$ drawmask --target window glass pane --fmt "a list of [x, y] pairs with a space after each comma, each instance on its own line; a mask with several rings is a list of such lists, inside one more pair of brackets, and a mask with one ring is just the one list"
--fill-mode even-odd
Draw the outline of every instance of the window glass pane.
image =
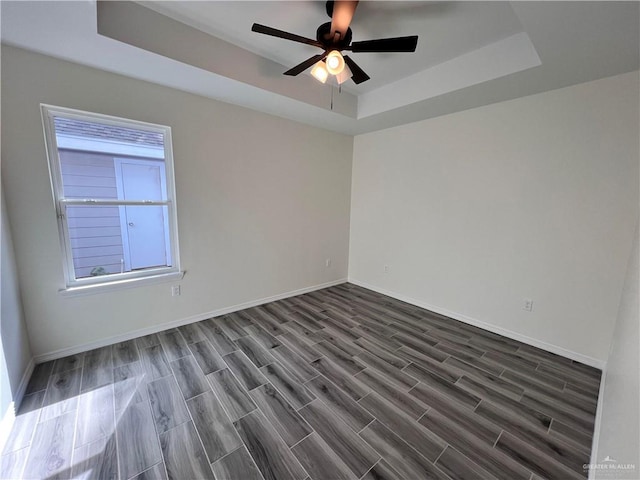
[[106, 206], [66, 206], [66, 217], [73, 260], [75, 279], [97, 276], [109, 275], [155, 268], [172, 266], [169, 238], [168, 211], [167, 206]]
[[77, 199], [83, 198], [94, 199], [146, 200], [167, 201], [167, 196], [164, 157], [164, 138], [163, 134], [138, 129], [107, 125], [99, 123], [58, 117], [54, 117], [54, 124], [60, 162], [64, 198]]

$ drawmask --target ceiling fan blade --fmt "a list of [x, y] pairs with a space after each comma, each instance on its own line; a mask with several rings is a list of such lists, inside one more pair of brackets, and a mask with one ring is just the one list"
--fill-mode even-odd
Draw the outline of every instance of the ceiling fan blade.
[[418, 36], [414, 35], [415, 36], [410, 36], [389, 38], [363, 41], [357, 42], [353, 42], [349, 48], [353, 53], [360, 52], [415, 52], [417, 46]]
[[316, 40], [310, 39], [305, 37], [266, 26], [260, 24], [254, 23], [251, 29], [254, 33], [255, 32], [268, 35], [293, 41], [318, 47], [323, 48], [322, 44]]
[[343, 0], [335, 0], [333, 3], [333, 9], [330, 33], [329, 33], [327, 38], [334, 39], [337, 32], [340, 36], [337, 40], [344, 37], [346, 35], [359, 1]]
[[294, 67], [284, 73], [283, 75], [296, 76], [327, 56], [328, 52], [324, 52], [323, 54], [319, 54], [312, 57], [308, 59]]
[[352, 73], [352, 79], [354, 83], [359, 84], [364, 82], [370, 79], [370, 78], [352, 59], [348, 56], [343, 56], [345, 62], [351, 71]]

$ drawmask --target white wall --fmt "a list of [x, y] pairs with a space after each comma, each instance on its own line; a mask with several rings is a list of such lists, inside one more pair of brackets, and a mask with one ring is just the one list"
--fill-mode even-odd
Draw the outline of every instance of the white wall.
[[[640, 238], [636, 229], [633, 251], [629, 261], [625, 283], [607, 365], [603, 396], [600, 401], [602, 412], [596, 450], [593, 452], [592, 463], [601, 461], [608, 456], [614, 459], [620, 464], [634, 464], [636, 469], [623, 472], [616, 472], [616, 479], [636, 479], [640, 477], [640, 361], [638, 350], [640, 344], [639, 271], [640, 258], [639, 254]], [[611, 472], [596, 470], [595, 478], [611, 478]]]
[[[354, 145], [349, 278], [469, 321], [487, 322], [492, 329], [524, 336], [563, 353], [597, 364], [606, 360], [638, 214], [639, 113], [638, 72], [634, 72], [355, 137]], [[524, 297], [534, 299], [532, 313], [521, 309]]]
[[2, 418], [13, 401], [20, 401], [20, 388], [27, 386], [21, 384], [26, 375], [32, 356], [25, 322], [23, 314], [22, 303], [18, 280], [9, 220], [5, 206], [4, 188], [0, 192], [1, 214], [0, 237], [0, 328], [1, 338], [0, 353], [3, 357], [0, 361], [2, 363], [0, 397], [0, 419]]
[[[347, 269], [352, 149], [353, 138], [159, 86], [80, 66], [11, 47], [2, 46], [2, 169], [9, 213], [13, 221], [14, 241], [32, 347], [37, 356], [186, 318], [238, 304], [346, 278]], [[172, 126], [182, 268], [186, 270], [180, 297], [171, 297], [168, 283], [80, 297], [63, 297], [58, 292], [64, 285], [55, 213], [52, 199], [39, 108], [40, 102]], [[332, 258], [331, 268], [325, 268], [325, 258]]]

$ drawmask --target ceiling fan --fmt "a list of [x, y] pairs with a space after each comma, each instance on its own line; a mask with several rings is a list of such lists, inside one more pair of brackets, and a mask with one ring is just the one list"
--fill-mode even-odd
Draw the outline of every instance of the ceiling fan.
[[251, 30], [255, 32], [289, 40], [321, 48], [325, 52], [313, 56], [285, 72], [285, 75], [296, 76], [310, 67], [314, 66], [311, 72], [314, 77], [324, 83], [329, 74], [335, 75], [338, 83], [342, 83], [351, 77], [355, 84], [359, 84], [371, 79], [349, 56], [340, 54], [343, 50], [355, 53], [366, 52], [374, 53], [381, 52], [415, 52], [417, 44], [418, 35], [370, 40], [352, 42], [352, 31], [349, 27], [359, 1], [341, 0], [329, 0], [326, 4], [326, 9], [331, 21], [323, 24], [318, 27], [315, 40], [260, 24], [254, 23]]

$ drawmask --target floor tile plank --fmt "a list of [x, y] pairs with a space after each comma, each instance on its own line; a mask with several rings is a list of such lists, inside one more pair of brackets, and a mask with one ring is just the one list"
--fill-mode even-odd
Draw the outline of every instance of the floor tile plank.
[[503, 394], [495, 390], [483, 383], [479, 382], [474, 378], [464, 376], [456, 383], [462, 388], [484, 399], [486, 399], [506, 409], [514, 411], [522, 418], [530, 422], [534, 425], [546, 429], [549, 425], [551, 421], [551, 417], [540, 411], [530, 407]]
[[505, 453], [515, 459], [521, 464], [527, 466], [529, 469], [545, 478], [562, 480], [569, 479], [584, 479], [584, 475], [579, 474], [543, 454], [526, 442], [521, 440], [507, 432], [503, 432], [498, 440], [496, 444], [496, 449]]
[[206, 340], [204, 333], [201, 328], [199, 322], [183, 325], [177, 328], [180, 332], [188, 345]]
[[138, 361], [140, 359], [138, 349], [135, 340], [127, 340], [129, 341], [120, 342], [112, 345], [112, 351], [113, 367], [120, 367], [124, 365]]
[[71, 466], [75, 416], [75, 412], [67, 412], [42, 422], [37, 426], [23, 473], [24, 478], [68, 478]]
[[76, 410], [78, 402], [78, 396], [80, 389], [82, 370], [83, 369], [79, 368], [74, 370], [66, 370], [61, 373], [53, 374], [50, 379], [44, 399], [42, 410], [39, 421], [41, 422], [49, 420], [59, 415]]
[[529, 392], [524, 394], [521, 400], [522, 404], [541, 412], [553, 418], [555, 418], [571, 426], [589, 434], [593, 432], [595, 420], [594, 415], [586, 413], [575, 407], [559, 401], [534, 392]]
[[79, 400], [76, 427], [75, 449], [89, 443], [93, 443], [101, 439], [113, 436], [115, 431], [115, 413], [113, 385], [108, 385], [103, 387], [85, 392], [79, 396]]
[[296, 380], [286, 369], [277, 362], [260, 369], [263, 374], [297, 411], [301, 408], [312, 401], [316, 398], [307, 388]]
[[234, 318], [234, 314], [230, 314], [220, 317], [214, 318], [213, 321], [216, 325], [220, 327], [229, 338], [234, 341], [247, 335], [249, 333], [243, 329]]
[[207, 378], [214, 392], [230, 418], [233, 422], [257, 408], [255, 404], [251, 398], [236, 379], [229, 369], [225, 369], [209, 374]]
[[348, 425], [356, 432], [360, 431], [373, 420], [373, 416], [369, 413], [349, 395], [345, 393], [339, 388], [325, 377], [321, 375], [304, 384], [314, 393], [314, 395], [323, 402]]
[[370, 390], [367, 386], [356, 377], [353, 376], [331, 361], [325, 358], [321, 358], [311, 363], [311, 365], [319, 372], [340, 388], [354, 400], [358, 400], [367, 394]]
[[418, 380], [398, 368], [375, 356], [367, 352], [362, 352], [355, 357], [357, 362], [362, 364], [366, 368], [370, 368], [375, 370], [388, 381], [398, 386], [402, 391], [407, 391], [418, 383]]
[[212, 464], [212, 468], [215, 475], [215, 480], [264, 480], [264, 478], [258, 469], [255, 463], [244, 447], [241, 447], [223, 458]]
[[84, 359], [84, 353], [72, 355], [62, 358], [56, 359], [54, 362], [52, 374], [57, 374], [76, 369], [83, 367]]
[[187, 356], [171, 362], [171, 367], [183, 397], [186, 400], [211, 389], [202, 371], [197, 364], [193, 356]]
[[574, 428], [556, 419], [553, 419], [549, 428], [549, 434], [554, 437], [566, 443], [569, 443], [575, 447], [582, 450], [585, 453], [590, 454], [592, 445], [592, 438], [591, 434], [582, 431]]
[[210, 463], [215, 462], [226, 455], [241, 447], [242, 443], [236, 431], [218, 399], [213, 392], [209, 391], [187, 400], [187, 406], [192, 418], [197, 431], [201, 439]]
[[234, 425], [265, 480], [301, 480], [306, 477], [307, 473], [287, 446], [267, 420], [259, 411], [254, 411], [236, 421]]
[[[25, 395], [17, 412], [12, 429], [8, 436], [2, 452], [3, 455], [23, 449], [31, 444], [31, 440], [35, 429], [41, 414], [41, 409], [45, 395], [46, 390], [40, 390], [29, 395]], [[20, 456], [15, 458], [21, 458]]]
[[118, 449], [118, 462], [120, 474], [120, 478], [129, 478], [142, 472], [163, 460], [149, 404], [144, 402], [128, 405], [119, 416], [116, 426]]
[[263, 328], [257, 325], [252, 325], [244, 328], [250, 335], [268, 351], [283, 344], [274, 336]]
[[445, 441], [451, 446], [491, 473], [499, 478], [504, 478], [524, 480], [528, 480], [531, 474], [529, 470], [510, 457], [479, 440], [476, 436], [467, 431], [463, 427], [432, 409], [427, 412], [419, 421], [422, 425]]
[[423, 478], [449, 480], [445, 474], [428, 460], [420, 454], [387, 428], [377, 421], [375, 421], [361, 432], [359, 435], [377, 450], [391, 467], [398, 471], [404, 478], [411, 479]]
[[308, 473], [315, 479], [348, 480], [356, 480], [358, 479], [349, 468], [315, 432], [300, 442], [292, 448], [294, 454]]
[[421, 383], [408, 392], [413, 396], [442, 415], [457, 424], [466, 431], [472, 434], [490, 446], [494, 444], [502, 430], [502, 428], [487, 420], [469, 407], [452, 399], [445, 394], [427, 385]]
[[212, 471], [199, 438], [191, 421], [179, 425], [159, 435], [161, 447], [168, 478], [169, 480], [200, 479], [210, 479], [212, 476]]
[[114, 388], [115, 406], [117, 412], [132, 403], [146, 402], [148, 398], [146, 384], [147, 380], [145, 372], [141, 362], [135, 362], [113, 369], [114, 379]]
[[353, 356], [345, 352], [337, 346], [332, 343], [322, 341], [315, 346], [315, 348], [319, 353], [339, 366], [344, 370], [350, 374], [353, 375], [363, 370], [366, 366], [356, 361]]
[[407, 346], [403, 346], [394, 353], [406, 362], [405, 366], [409, 363], [414, 363], [419, 365], [428, 366], [433, 364], [436, 362], [441, 363], [450, 356], [448, 354], [434, 347], [423, 348], [419, 351]]
[[190, 420], [189, 415], [180, 390], [176, 381], [173, 377], [164, 377], [149, 383], [147, 386], [148, 390], [148, 395], [156, 427], [159, 434], [167, 431], [177, 426]]
[[324, 355], [315, 348], [315, 347], [308, 345], [296, 335], [290, 332], [286, 332], [278, 336], [279, 341], [293, 351], [307, 362], [312, 362]]
[[147, 376], [147, 381], [150, 381], [170, 375], [172, 372], [161, 345], [157, 345], [143, 349], [140, 352], [141, 359]]
[[159, 462], [161, 463], [156, 464], [143, 472], [132, 478], [131, 480], [167, 480], [167, 475], [166, 468], [163, 462]]
[[533, 426], [528, 422], [521, 419], [519, 415], [499, 407], [487, 401], [483, 401], [476, 410], [478, 414], [498, 425], [511, 434], [525, 441], [547, 456], [548, 458], [553, 459], [574, 470], [579, 474], [584, 474], [584, 470], [583, 465], [589, 463], [589, 456], [568, 444], [562, 442], [551, 436], [545, 431]]
[[[403, 358], [396, 354], [391, 353], [387, 350], [383, 349], [371, 342], [365, 338], [357, 338], [353, 343], [357, 345], [366, 351], [389, 363], [397, 368], [401, 369], [408, 365], [409, 362], [403, 359]], [[444, 357], [446, 358], [446, 354]]]
[[190, 350], [188, 349], [186, 341], [177, 329], [173, 329], [161, 333], [159, 336], [161, 343], [168, 360], [173, 361], [188, 355], [190, 354]]
[[294, 320], [292, 320], [283, 324], [282, 323], [282, 328], [288, 332], [296, 336], [304, 343], [310, 346], [314, 346], [314, 345], [322, 340], [318, 335], [316, 330], [311, 330]]
[[250, 395], [258, 407], [267, 419], [284, 440], [290, 448], [312, 432], [312, 430], [304, 420], [279, 392], [269, 383], [251, 390]]
[[89, 478], [118, 480], [118, 466], [116, 438], [115, 431], [113, 434], [76, 448], [73, 454], [73, 462], [71, 472], [72, 478], [76, 479]]
[[359, 404], [369, 411], [375, 418], [379, 422], [389, 428], [397, 435], [426, 458], [433, 462], [444, 450], [446, 446], [445, 442], [408, 416], [396, 408], [374, 392], [368, 395], [359, 401]]
[[139, 350], [146, 348], [149, 348], [153, 346], [160, 345], [159, 337], [157, 333], [153, 333], [145, 336], [136, 338], [136, 344]]
[[487, 480], [498, 480], [498, 478], [488, 472], [470, 460], [449, 445], [439, 458], [437, 459], [436, 466], [453, 479], [468, 480], [474, 480], [478, 479]]
[[214, 323], [212, 319], [209, 319], [202, 322], [202, 330], [205, 336], [211, 343], [217, 352], [221, 355], [225, 355], [238, 349], [235, 344], [223, 331], [219, 326]]
[[52, 372], [53, 371], [54, 361], [50, 361], [36, 365], [27, 385], [24, 395], [28, 395], [46, 389]]
[[28, 455], [29, 451], [28, 447], [17, 450], [11, 450], [11, 452], [0, 456], [0, 478], [11, 480], [24, 478], [23, 473]]
[[405, 413], [415, 419], [418, 418], [429, 408], [422, 403], [406, 393], [399, 390], [376, 372], [368, 369], [366, 369], [355, 377], [369, 387], [369, 391], [373, 391], [384, 397], [385, 399]]
[[226, 364], [222, 358], [208, 340], [198, 342], [187, 345], [189, 348], [198, 365], [205, 375], [226, 368]]
[[113, 383], [113, 372], [112, 353], [110, 347], [102, 347], [85, 353], [81, 385], [81, 391], [85, 391], [101, 387]]
[[223, 358], [229, 368], [244, 387], [245, 389], [249, 391], [268, 382], [267, 380], [262, 374], [258, 368], [249, 359], [243, 352], [238, 351], [225, 355]]
[[406, 479], [402, 476], [395, 470], [382, 458], [361, 480], [404, 480]]
[[303, 383], [318, 375], [319, 372], [293, 351], [286, 346], [282, 345], [272, 350], [271, 353], [299, 382]]
[[237, 339], [236, 343], [240, 349], [256, 367], [260, 368], [270, 364], [275, 361], [274, 357], [256, 340], [251, 336], [247, 336]]
[[343, 422], [336, 418], [335, 414], [319, 399], [302, 408], [299, 412], [317, 433], [331, 448], [334, 452], [358, 478], [362, 477], [381, 457], [352, 430]]

